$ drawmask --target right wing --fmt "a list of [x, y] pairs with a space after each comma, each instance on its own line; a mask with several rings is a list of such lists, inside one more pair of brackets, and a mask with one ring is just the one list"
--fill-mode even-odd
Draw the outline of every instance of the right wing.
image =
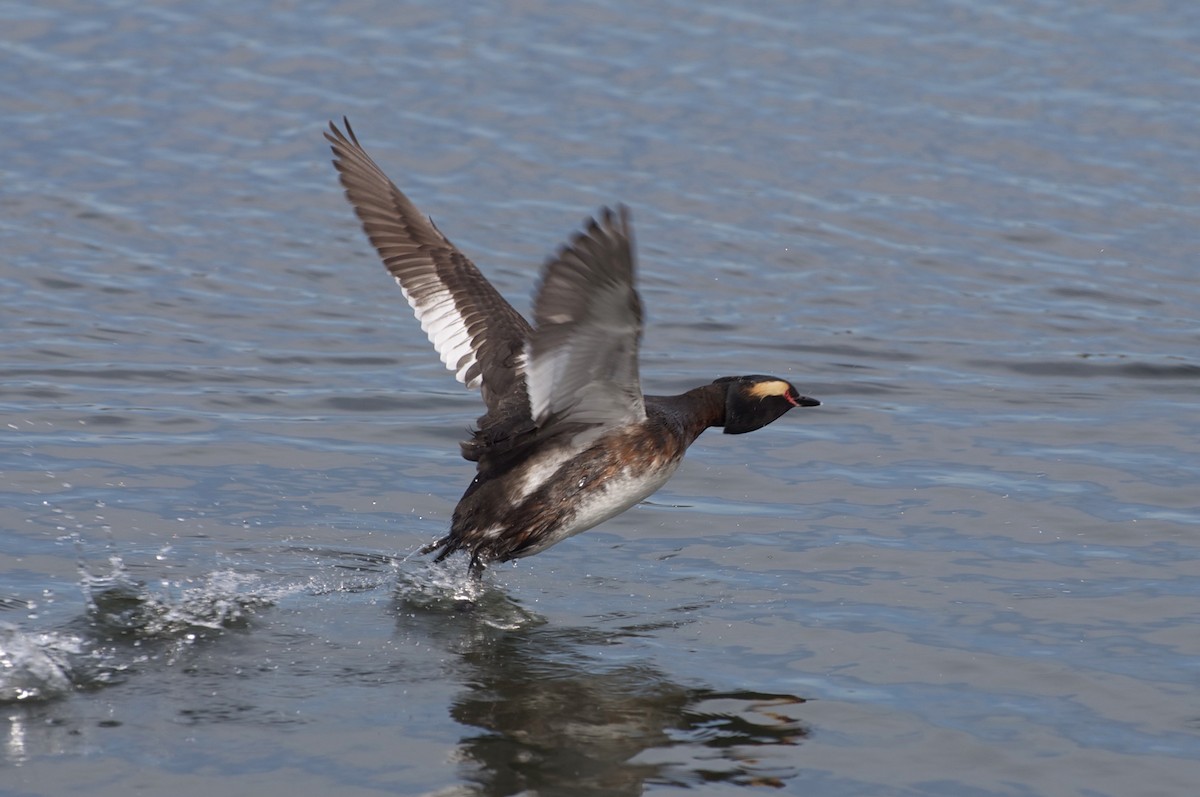
[[479, 387], [490, 414], [498, 411], [503, 403], [506, 415], [512, 411], [514, 399], [521, 408], [528, 407], [525, 383], [524, 347], [532, 332], [529, 324], [495, 289], [479, 271], [388, 178], [359, 143], [347, 119], [344, 134], [332, 121], [325, 137], [330, 142], [342, 186], [367, 235], [389, 272], [396, 279], [426, 334], [448, 369], [469, 389]]

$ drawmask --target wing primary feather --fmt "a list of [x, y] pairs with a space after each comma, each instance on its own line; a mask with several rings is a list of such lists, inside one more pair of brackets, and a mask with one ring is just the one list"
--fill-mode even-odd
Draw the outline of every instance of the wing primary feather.
[[457, 249], [387, 176], [363, 148], [347, 118], [343, 117], [344, 132], [332, 121], [325, 135], [334, 154], [333, 162], [348, 199], [381, 260], [403, 290], [406, 300], [447, 368], [468, 387], [480, 387], [489, 412], [528, 414], [524, 367], [513, 360], [533, 331], [527, 321], [504, 299], [464, 254]]
[[642, 326], [641, 302], [634, 286], [635, 264], [628, 208], [620, 205], [616, 211], [605, 207], [598, 219], [593, 218], [547, 263], [534, 303], [535, 330], [524, 352], [532, 418], [541, 425], [555, 420], [577, 424], [609, 426], [644, 419], [645, 413], [637, 362]]

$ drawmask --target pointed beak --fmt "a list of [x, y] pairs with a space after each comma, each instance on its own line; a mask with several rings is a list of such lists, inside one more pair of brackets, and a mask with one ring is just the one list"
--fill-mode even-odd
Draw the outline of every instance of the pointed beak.
[[799, 396], [792, 402], [801, 407], [811, 407], [820, 406], [821, 402], [819, 400], [805, 396]]

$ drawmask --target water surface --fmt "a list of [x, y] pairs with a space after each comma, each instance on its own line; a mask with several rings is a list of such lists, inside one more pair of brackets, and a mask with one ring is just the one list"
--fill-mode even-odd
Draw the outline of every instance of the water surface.
[[[1200, 646], [1194, 625], [1200, 586], [1196, 229], [1200, 229], [1200, 11], [1191, 3], [932, 2], [918, 8], [764, 2], [740, 8], [700, 3], [350, 3], [147, 7], [117, 1], [0, 8], [7, 155], [0, 163], [0, 494], [0, 791], [6, 795], [245, 794], [726, 794], [764, 787], [804, 795], [1185, 795], [1200, 778]], [[456, 446], [482, 406], [443, 369], [341, 199], [320, 130], [345, 113], [385, 169], [523, 311], [543, 258], [596, 208], [623, 200], [634, 212], [647, 317], [642, 376], [647, 392], [676, 392], [725, 374], [778, 373], [825, 402], [751, 436], [703, 436], [675, 478], [646, 504], [530, 560], [494, 568], [482, 590], [409, 554], [441, 533], [471, 472]]]

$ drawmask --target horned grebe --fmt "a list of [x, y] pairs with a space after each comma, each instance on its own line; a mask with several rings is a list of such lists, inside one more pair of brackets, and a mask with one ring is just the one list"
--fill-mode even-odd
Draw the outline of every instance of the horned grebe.
[[344, 133], [332, 122], [327, 134], [345, 193], [388, 271], [393, 275], [441, 359], [469, 389], [480, 388], [487, 409], [471, 439], [462, 443], [463, 458], [477, 463], [477, 473], [455, 508], [449, 533], [421, 550], [442, 560], [459, 549], [469, 554], [471, 572], [478, 577], [487, 564], [532, 555], [625, 511], [660, 488], [677, 468], [690, 444], [707, 428], [721, 426], [726, 434], [746, 433], [767, 425], [792, 408], [820, 405], [783, 379], [759, 375], [724, 377], [677, 396], [643, 396], [638, 376], [638, 351], [642, 328], [642, 305], [634, 284], [634, 257], [628, 209], [605, 209], [546, 262], [533, 305], [532, 327], [496, 290], [480, 272], [386, 176], [359, 143], [347, 119]]

